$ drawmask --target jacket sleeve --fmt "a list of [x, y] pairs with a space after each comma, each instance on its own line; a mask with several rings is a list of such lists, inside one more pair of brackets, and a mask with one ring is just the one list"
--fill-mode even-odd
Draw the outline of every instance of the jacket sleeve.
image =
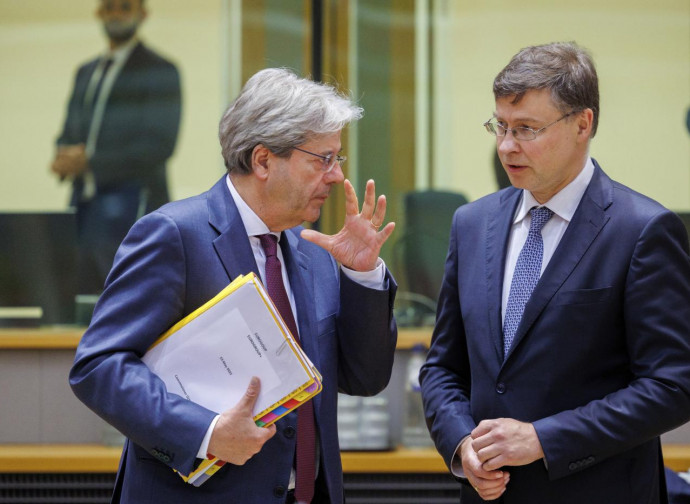
[[436, 446], [449, 468], [459, 442], [471, 432], [476, 425], [471, 415], [470, 398], [471, 389], [470, 366], [457, 282], [458, 274], [457, 235], [455, 222], [458, 218], [456, 214], [450, 239], [449, 250], [437, 310], [437, 318], [427, 359], [420, 372], [420, 382], [427, 424]]
[[365, 287], [348, 278], [344, 273], [340, 272], [340, 292], [341, 306], [337, 321], [339, 346], [338, 379], [339, 388], [347, 394], [369, 396], [379, 393], [387, 386], [391, 375], [397, 339], [397, 328], [393, 313], [393, 307], [397, 286], [390, 272], [386, 271], [384, 290]]
[[157, 458], [160, 453], [166, 454], [166, 464], [186, 474], [192, 470], [198, 449], [215, 413], [166, 390], [164, 383], [141, 361], [141, 357], [159, 336], [182, 317], [186, 283], [185, 272], [185, 255], [177, 226], [171, 218], [158, 211], [141, 218], [134, 226], [122, 245], [106, 283], [106, 287], [95, 309], [92, 322], [79, 344], [69, 378], [70, 384], [77, 397], [102, 418]]

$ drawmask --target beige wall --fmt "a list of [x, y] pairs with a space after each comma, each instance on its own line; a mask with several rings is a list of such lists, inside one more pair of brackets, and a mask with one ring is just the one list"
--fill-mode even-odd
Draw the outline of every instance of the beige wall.
[[[0, 169], [0, 210], [63, 210], [68, 198], [68, 185], [58, 183], [48, 170], [54, 151], [54, 142], [64, 119], [66, 104], [77, 66], [104, 50], [105, 42], [95, 16], [96, 0], [23, 0], [19, 1], [0, 1], [0, 65], [3, 75], [0, 81], [0, 144], [2, 148], [2, 165]], [[178, 198], [198, 193], [208, 188], [223, 172], [217, 138], [217, 124], [225, 104], [223, 77], [223, 58], [227, 51], [222, 49], [222, 0], [147, 0], [150, 15], [141, 31], [142, 40], [177, 63], [181, 73], [183, 90], [183, 117], [177, 149], [169, 165], [172, 197]]]
[[441, 0], [435, 2], [437, 63], [434, 90], [439, 101], [435, 113], [435, 186], [459, 189], [475, 199], [496, 189], [490, 162], [495, 142], [480, 126], [493, 114], [494, 101], [491, 89], [493, 79], [514, 53], [524, 46], [572, 39], [592, 51], [599, 72], [601, 100], [601, 119], [598, 132], [591, 144], [591, 154], [613, 178], [660, 201], [670, 209], [690, 210], [690, 135], [685, 126], [685, 114], [690, 102], [690, 5], [687, 0], [584, 0], [577, 2], [553, 2], [545, 0], [527, 0], [518, 3], [507, 0]]
[[[599, 67], [602, 114], [599, 132], [590, 150], [611, 176], [675, 209], [690, 209], [690, 136], [684, 126], [684, 115], [690, 101], [690, 3], [685, 0], [585, 0], [575, 3], [557, 3], [545, 0], [527, 0], [519, 5], [507, 0], [433, 0], [434, 43], [433, 186], [464, 191], [472, 200], [495, 189], [491, 168], [493, 142], [480, 125], [493, 113], [492, 79], [520, 47], [557, 40], [575, 40], [591, 50]], [[4, 72], [0, 84], [0, 145], [3, 151], [0, 172], [0, 210], [64, 209], [69, 190], [48, 173], [54, 142], [64, 118], [66, 102], [77, 66], [103, 49], [104, 41], [94, 15], [96, 0], [27, 0], [0, 2], [0, 64]], [[230, 0], [146, 0], [151, 14], [141, 31], [143, 40], [178, 63], [183, 81], [183, 119], [177, 150], [169, 165], [172, 197], [181, 198], [205, 190], [223, 173], [216, 136], [217, 123], [228, 98], [227, 68], [240, 67], [228, 58], [239, 51], [230, 47], [224, 5], [238, 4]]]

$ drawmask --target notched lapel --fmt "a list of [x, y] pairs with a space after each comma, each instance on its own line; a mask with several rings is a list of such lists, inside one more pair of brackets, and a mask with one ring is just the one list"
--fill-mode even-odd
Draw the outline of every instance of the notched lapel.
[[487, 220], [486, 264], [487, 278], [487, 300], [490, 336], [494, 345], [498, 361], [503, 363], [503, 335], [501, 319], [502, 289], [506, 254], [509, 235], [516, 207], [520, 200], [521, 190], [509, 190], [501, 195], [500, 205]]
[[214, 248], [228, 275], [230, 281], [241, 275], [247, 274], [252, 271], [260, 278], [258, 269], [246, 231], [226, 183], [225, 176], [211, 188], [208, 194], [209, 224], [220, 234], [213, 242]]
[[506, 359], [507, 360], [547, 305], [574, 270], [610, 218], [606, 213], [606, 209], [612, 204], [612, 182], [603, 172], [595, 160], [595, 172], [589, 185], [563, 237], [525, 307], [521, 321]]

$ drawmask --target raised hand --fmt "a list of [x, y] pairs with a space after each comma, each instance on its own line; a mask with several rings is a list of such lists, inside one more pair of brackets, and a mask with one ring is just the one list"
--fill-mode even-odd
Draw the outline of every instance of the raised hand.
[[301, 234], [303, 238], [320, 246], [326, 250], [341, 264], [356, 271], [369, 271], [374, 269], [382, 246], [394, 230], [395, 225], [392, 221], [379, 230], [383, 224], [386, 210], [386, 199], [384, 195], [380, 195], [377, 200], [375, 194], [375, 184], [373, 180], [369, 180], [366, 185], [364, 202], [360, 213], [357, 196], [350, 181], [345, 179], [344, 184], [346, 200], [346, 216], [343, 228], [336, 235], [326, 235], [314, 230], [303, 230]]

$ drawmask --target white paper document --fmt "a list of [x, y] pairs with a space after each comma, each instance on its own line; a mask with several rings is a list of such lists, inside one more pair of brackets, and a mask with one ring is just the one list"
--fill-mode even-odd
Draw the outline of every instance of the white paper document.
[[218, 413], [234, 406], [244, 394], [252, 376], [258, 376], [261, 381], [261, 390], [254, 409], [254, 416], [273, 409], [279, 404], [314, 383], [313, 366], [293, 339], [257, 278], [252, 274], [236, 287], [232, 284], [213, 299], [171, 328], [142, 358], [146, 365], [166, 383], [168, 391], [184, 397]]

